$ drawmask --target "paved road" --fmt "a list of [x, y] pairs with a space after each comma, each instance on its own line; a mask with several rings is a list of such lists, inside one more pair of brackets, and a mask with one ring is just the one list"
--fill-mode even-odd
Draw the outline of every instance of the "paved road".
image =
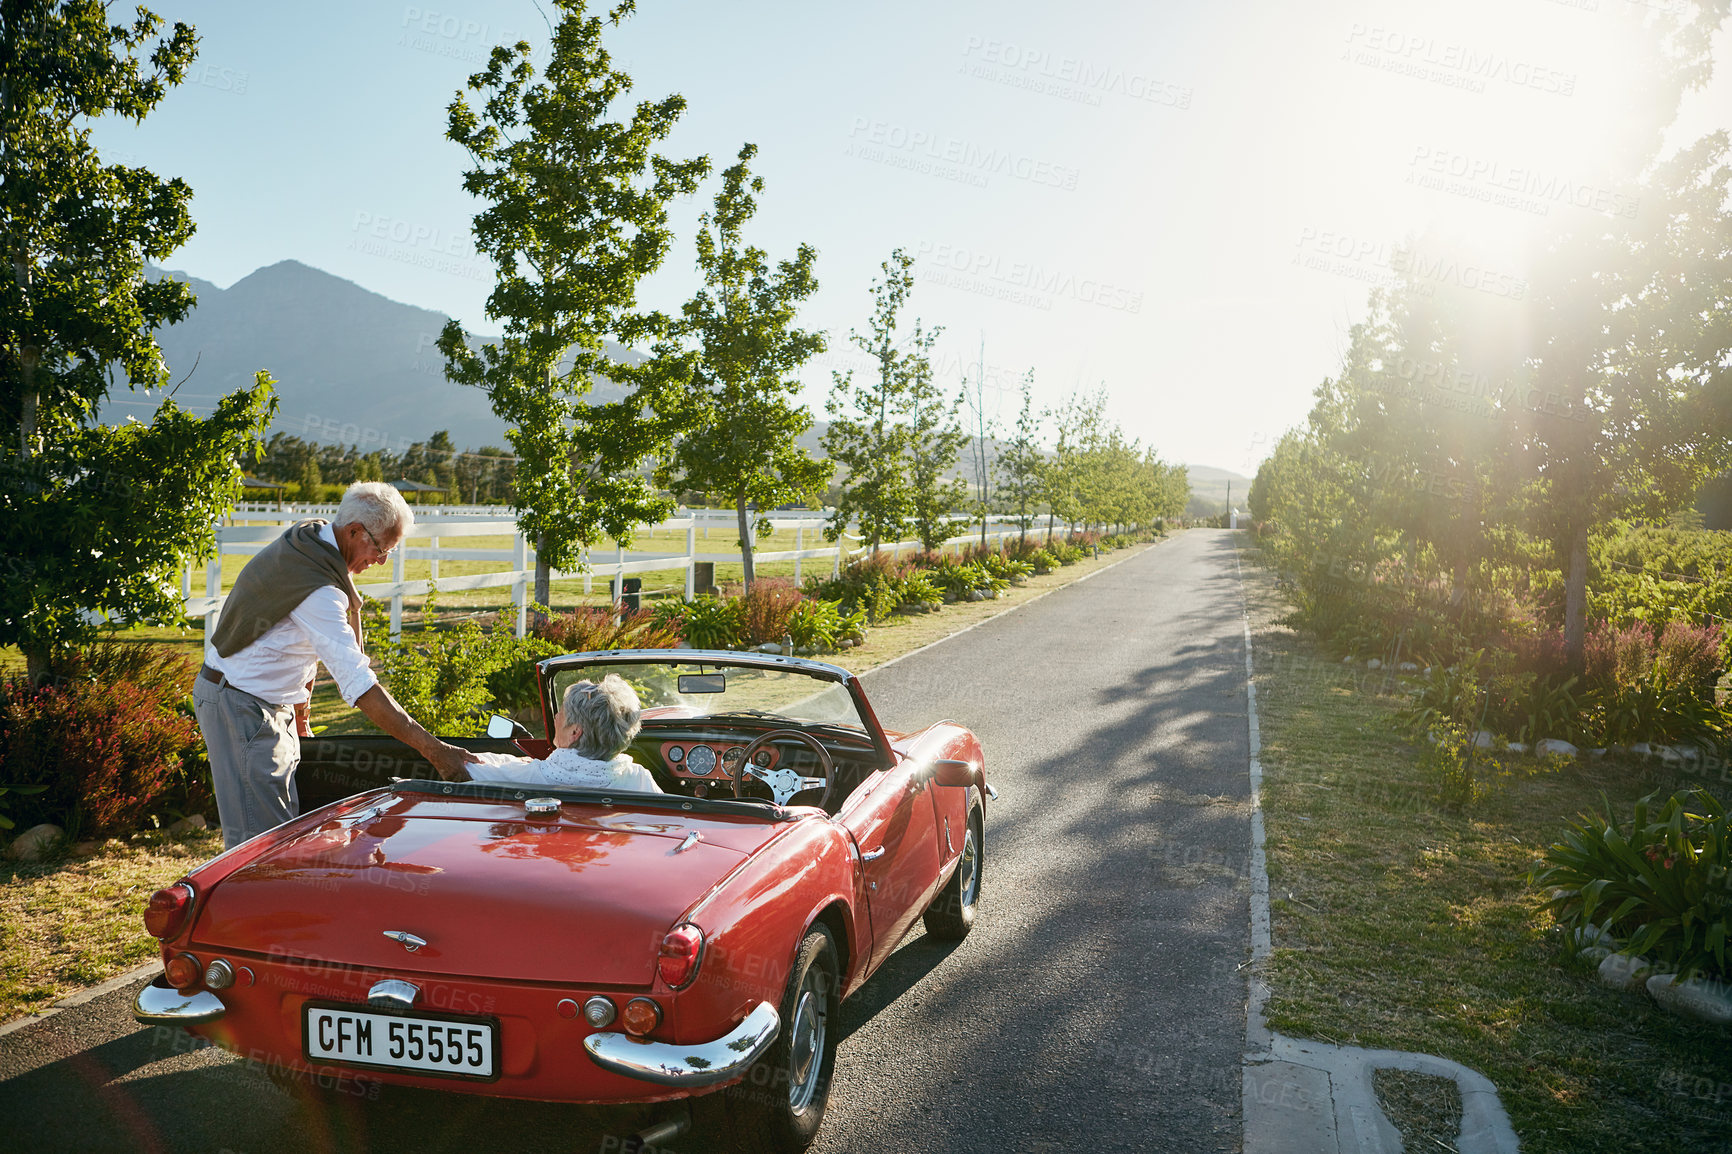
[[[1240, 1149], [1240, 1068], [1244, 1039], [1248, 824], [1241, 607], [1228, 534], [1194, 530], [949, 641], [868, 675], [868, 689], [886, 724], [902, 729], [950, 715], [977, 729], [1003, 800], [988, 807], [982, 916], [970, 938], [952, 948], [914, 936], [844, 1009], [837, 1084], [816, 1149], [830, 1154], [895, 1152], [1166, 1151], [1194, 1154]], [[617, 1150], [624, 1119], [568, 1109], [407, 1095], [328, 1110], [275, 1091], [260, 1073], [217, 1051], [186, 1052], [173, 1032], [133, 1027], [128, 989], [0, 1039], [0, 1147], [11, 1150], [262, 1152], [317, 1150]]]

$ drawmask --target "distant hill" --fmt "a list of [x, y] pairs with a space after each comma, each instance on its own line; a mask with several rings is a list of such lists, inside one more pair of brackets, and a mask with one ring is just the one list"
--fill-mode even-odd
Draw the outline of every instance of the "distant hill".
[[1186, 511], [1189, 516], [1214, 516], [1224, 512], [1230, 487], [1233, 505], [1243, 511], [1252, 479], [1231, 471], [1209, 466], [1192, 464], [1186, 466], [1191, 488], [1191, 502]]
[[[446, 428], [461, 447], [503, 443], [504, 423], [494, 415], [483, 391], [447, 381], [435, 342], [448, 318], [442, 313], [396, 302], [343, 279], [290, 259], [255, 271], [225, 290], [180, 272], [158, 271], [192, 285], [199, 300], [184, 321], [157, 333], [175, 383], [187, 378], [175, 396], [201, 412], [222, 395], [251, 385], [255, 371], [266, 367], [277, 381], [281, 404], [272, 429], [312, 440], [401, 449]], [[147, 419], [157, 402], [119, 390], [102, 415], [104, 420]], [[621, 391], [609, 382], [599, 382], [591, 396], [598, 400], [617, 399]], [[635, 362], [644, 358], [619, 346], [610, 346], [610, 355]]]

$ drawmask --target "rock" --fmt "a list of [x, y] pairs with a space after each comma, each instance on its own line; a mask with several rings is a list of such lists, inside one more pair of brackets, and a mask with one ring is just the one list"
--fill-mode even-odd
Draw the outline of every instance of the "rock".
[[1353, 656], [1349, 655], [1342, 659], [1342, 663], [1346, 664], [1350, 664], [1354, 663], [1355, 659]]
[[169, 826], [166, 832], [174, 836], [179, 836], [196, 831], [205, 829], [209, 826], [203, 814], [193, 814], [182, 818]]
[[1613, 951], [1603, 946], [1589, 946], [1578, 951], [1578, 957], [1586, 961], [1597, 963], [1611, 955]]
[[1611, 933], [1599, 925], [1588, 924], [1573, 928], [1570, 933], [1572, 943], [1579, 949], [1598, 947], [1615, 949], [1616, 943]]
[[1528, 752], [1529, 748], [1526, 743], [1516, 742], [1510, 742], [1507, 746], [1508, 751], [1513, 753], [1524, 754]]
[[73, 843], [71, 847], [71, 852], [73, 856], [81, 858], [93, 857], [103, 851], [104, 845], [101, 840], [87, 840]]
[[1555, 756], [1574, 759], [1579, 753], [1579, 749], [1571, 743], [1560, 739], [1546, 738], [1537, 743], [1534, 748], [1537, 755], [1544, 757]]
[[968, 600], [971, 602], [978, 602], [986, 599], [985, 593], [978, 589], [971, 589], [968, 594]]
[[1647, 979], [1646, 989], [1656, 1002], [1672, 1012], [1720, 1025], [1732, 1024], [1732, 985], [1696, 978], [1677, 983], [1675, 974], [1654, 974]]
[[64, 835], [64, 831], [59, 827], [47, 822], [30, 828], [14, 839], [7, 848], [6, 856], [13, 860], [28, 862], [40, 861], [43, 857]]
[[760, 645], [757, 649], [761, 652], [771, 654], [782, 654], [782, 648], [779, 644], [772, 642], [767, 642]]
[[1368, 670], [1377, 670], [1382, 668], [1383, 664], [1380, 659], [1372, 658], [1365, 663]]
[[1409, 661], [1407, 662], [1401, 662], [1398, 667], [1398, 671], [1402, 673], [1414, 673], [1418, 672], [1420, 668], [1417, 663]]
[[1473, 746], [1477, 749], [1490, 749], [1494, 747], [1496, 738], [1490, 731], [1480, 730], [1473, 735]]
[[1651, 963], [1645, 958], [1613, 953], [1604, 958], [1599, 965], [1598, 975], [1601, 983], [1614, 989], [1629, 990], [1640, 988], [1651, 972]]
[[1650, 745], [1645, 742], [1632, 744], [1628, 748], [1628, 752], [1633, 755], [1646, 758], [1651, 755], [1652, 751]]
[[1592, 759], [1599, 759], [1605, 757], [1608, 751], [1606, 747], [1588, 749], [1588, 756]]
[[809, 656], [816, 652], [815, 648], [810, 646], [801, 646], [796, 648], [795, 653], [799, 656]]

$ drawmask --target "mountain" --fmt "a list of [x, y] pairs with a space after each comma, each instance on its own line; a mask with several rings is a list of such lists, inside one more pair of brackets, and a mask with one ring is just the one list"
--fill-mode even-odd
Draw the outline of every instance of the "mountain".
[[1224, 512], [1230, 485], [1233, 506], [1244, 511], [1252, 479], [1231, 471], [1210, 466], [1190, 464], [1186, 466], [1191, 488], [1191, 501], [1186, 513], [1191, 516], [1213, 516]]
[[[175, 383], [183, 381], [175, 397], [197, 411], [207, 411], [219, 396], [250, 385], [258, 368], [269, 369], [282, 401], [271, 429], [311, 440], [401, 450], [445, 428], [462, 447], [503, 443], [504, 422], [495, 416], [483, 391], [447, 381], [435, 342], [448, 319], [443, 313], [396, 302], [329, 273], [290, 260], [259, 269], [224, 290], [181, 272], [157, 271], [192, 285], [199, 300], [184, 320], [157, 333]], [[103, 413], [104, 420], [120, 420], [130, 413], [146, 420], [157, 402], [120, 391]], [[598, 382], [590, 397], [599, 400], [618, 399], [622, 391], [610, 382]], [[635, 362], [642, 356], [610, 344], [609, 355]]]

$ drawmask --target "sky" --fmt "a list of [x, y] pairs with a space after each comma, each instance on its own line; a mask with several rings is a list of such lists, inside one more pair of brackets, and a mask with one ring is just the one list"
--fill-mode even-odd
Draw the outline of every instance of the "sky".
[[[879, 266], [898, 246], [917, 258], [909, 314], [944, 329], [934, 357], [942, 383], [981, 371], [1001, 422], [1015, 422], [1018, 383], [1032, 370], [1036, 407], [1056, 406], [1076, 390], [1106, 389], [1109, 417], [1164, 458], [1252, 473], [1284, 430], [1303, 422], [1314, 386], [1334, 372], [1371, 289], [1416, 266], [1450, 290], [1520, 306], [1529, 260], [1547, 235], [1643, 211], [1623, 143], [1642, 134], [1644, 72], [1634, 31], [1678, 0], [1139, 0], [1132, 2], [872, 3], [647, 0], [607, 41], [640, 100], [682, 93], [689, 109], [662, 150], [674, 158], [708, 154], [718, 174], [750, 140], [766, 187], [746, 237], [778, 260], [805, 242], [817, 247], [819, 288], [800, 323], [829, 333], [829, 350], [804, 370], [805, 400], [821, 418], [832, 372], [865, 367], [846, 336], [866, 323]], [[493, 267], [468, 242], [475, 202], [460, 188], [468, 157], [444, 138], [447, 104], [495, 44], [528, 39], [544, 60], [548, 27], [530, 0], [306, 0], [293, 6], [194, 0], [154, 0], [153, 11], [196, 26], [201, 53], [190, 77], [143, 123], [99, 121], [93, 137], [108, 160], [147, 165], [192, 185], [197, 235], [163, 264], [225, 287], [259, 267], [293, 258], [403, 302], [447, 312], [478, 333], [499, 331], [484, 313]], [[673, 207], [674, 246], [640, 298], [673, 310], [697, 288], [693, 234], [720, 181]], [[1673, 141], [1732, 126], [1732, 85], [1724, 70], [1682, 108]], [[1715, 57], [1732, 53], [1724, 30]]]

